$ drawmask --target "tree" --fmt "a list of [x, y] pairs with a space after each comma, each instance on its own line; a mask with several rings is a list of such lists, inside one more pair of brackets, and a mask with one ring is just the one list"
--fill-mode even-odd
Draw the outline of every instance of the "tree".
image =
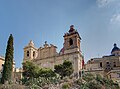
[[61, 64], [53, 66], [55, 67], [55, 70], [54, 71], [61, 76], [61, 79], [64, 75], [63, 70], [63, 65]]
[[46, 68], [42, 68], [42, 70], [41, 68], [38, 74], [40, 77], [43, 77], [47, 79], [47, 78], [51, 77], [55, 77], [56, 76], [55, 72], [50, 69]]
[[63, 66], [64, 70], [63, 73], [64, 71], [64, 76], [70, 76], [73, 72], [73, 67], [71, 62], [66, 60], [63, 62]]
[[37, 65], [34, 64], [34, 63], [30, 61], [27, 61], [23, 63], [23, 74], [24, 78], [28, 78], [26, 79], [33, 78], [43, 77], [46, 78], [50, 77], [54, 77], [57, 75], [54, 73], [55, 72], [50, 69], [46, 68], [41, 68]]
[[3, 69], [1, 83], [3, 83], [3, 85], [6, 81], [10, 81], [12, 77], [13, 65], [13, 55], [14, 51], [13, 42], [13, 38], [12, 34], [10, 34], [7, 44], [6, 52], [5, 57], [5, 61]]
[[72, 63], [69, 61], [66, 60], [62, 63], [64, 64], [55, 65], [54, 68], [55, 66], [55, 70], [53, 70], [61, 76], [61, 78], [62, 78], [66, 76], [70, 76], [73, 72], [73, 70]]
[[40, 69], [39, 67], [32, 62], [31, 61], [27, 61], [23, 63], [23, 76], [24, 78], [28, 78], [37, 77], [38, 73]]

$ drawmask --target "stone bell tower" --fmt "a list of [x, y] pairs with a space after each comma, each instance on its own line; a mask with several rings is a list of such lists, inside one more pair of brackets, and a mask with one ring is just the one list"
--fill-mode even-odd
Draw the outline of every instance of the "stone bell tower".
[[81, 38], [78, 32], [76, 32], [78, 31], [74, 29], [74, 25], [71, 25], [69, 30], [67, 34], [66, 32], [63, 37], [64, 37], [64, 53], [65, 55], [69, 55], [70, 57], [69, 58], [70, 62], [71, 60], [73, 64], [74, 74], [75, 75], [78, 77], [79, 77], [79, 72], [81, 71], [82, 67], [82, 61], [84, 60], [81, 52], [80, 47]]
[[37, 49], [34, 45], [33, 41], [31, 39], [28, 45], [24, 47], [24, 59], [23, 60], [24, 62], [27, 61], [35, 59], [37, 56]]
[[81, 37], [80, 37], [78, 32], [76, 32], [78, 31], [74, 29], [74, 25], [72, 25], [71, 24], [70, 29], [68, 33], [65, 33], [64, 38], [64, 49], [65, 53], [69, 53], [79, 51], [80, 53], [80, 43]]

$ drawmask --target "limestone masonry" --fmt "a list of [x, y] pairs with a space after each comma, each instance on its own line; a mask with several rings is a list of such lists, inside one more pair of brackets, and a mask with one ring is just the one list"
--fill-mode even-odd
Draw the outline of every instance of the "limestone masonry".
[[78, 32], [77, 31], [76, 29], [75, 31], [73, 24], [72, 26], [71, 24], [70, 29], [67, 33], [65, 33], [63, 37], [64, 37], [64, 45], [62, 49], [61, 49], [59, 53], [57, 53], [56, 49], [58, 48], [54, 45], [52, 44], [48, 45], [46, 41], [44, 45], [43, 46], [43, 47], [36, 48], [34, 45], [33, 41], [31, 40], [28, 45], [24, 47], [24, 58], [23, 60], [24, 62], [30, 60], [37, 64], [41, 67], [48, 68], [52, 68], [50, 69], [54, 70], [54, 65], [62, 64], [65, 61], [63, 60], [68, 60], [72, 62], [74, 71], [74, 74], [79, 74], [80, 70], [82, 69], [82, 65], [84, 65], [81, 63], [85, 63], [82, 61], [84, 61], [80, 47], [81, 38]]

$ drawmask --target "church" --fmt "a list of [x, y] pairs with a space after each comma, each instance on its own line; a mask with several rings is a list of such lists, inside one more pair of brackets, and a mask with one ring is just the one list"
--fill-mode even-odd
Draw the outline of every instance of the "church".
[[69, 31], [66, 33], [65, 33], [63, 37], [64, 37], [64, 43], [63, 48], [59, 51], [61, 52], [57, 52], [56, 50], [57, 48], [56, 46], [52, 44], [48, 44], [46, 40], [43, 46], [43, 47], [36, 48], [33, 41], [31, 40], [28, 44], [28, 45], [24, 47], [24, 55], [23, 62], [28, 61], [32, 61], [36, 64], [40, 66], [41, 68], [45, 67], [43, 68], [49, 68], [53, 70], [54, 70], [54, 65], [62, 64], [65, 61], [63, 60], [68, 60], [72, 62], [73, 67], [74, 71], [74, 74], [79, 74], [80, 70], [81, 70], [84, 63], [84, 58], [82, 54], [80, 46], [81, 40], [81, 38], [77, 30], [74, 29], [74, 25], [71, 25]]
[[118, 45], [115, 43], [114, 46], [111, 51], [111, 54], [106, 56], [106, 55], [99, 58], [93, 58], [89, 60], [88, 61], [86, 65], [85, 63], [85, 71], [86, 73], [99, 74], [104, 77], [106, 77], [112, 79], [113, 81], [117, 81], [120, 85], [120, 48], [116, 46]]

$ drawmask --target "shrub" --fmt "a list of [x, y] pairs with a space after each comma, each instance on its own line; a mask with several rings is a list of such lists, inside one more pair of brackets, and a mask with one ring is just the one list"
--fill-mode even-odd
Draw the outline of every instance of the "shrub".
[[65, 83], [62, 85], [62, 89], [69, 89], [70, 87], [69, 83]]
[[84, 75], [83, 74], [83, 79], [87, 82], [92, 81], [90, 80], [95, 79], [94, 75], [90, 74], [92, 73], [88, 73]]

